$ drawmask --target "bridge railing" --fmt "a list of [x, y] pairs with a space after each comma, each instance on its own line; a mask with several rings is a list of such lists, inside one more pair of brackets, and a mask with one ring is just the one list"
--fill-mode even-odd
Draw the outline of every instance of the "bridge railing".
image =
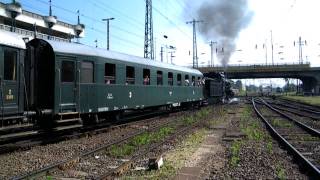
[[263, 63], [257, 64], [228, 64], [226, 67], [221, 65], [217, 66], [215, 66], [201, 65], [197, 66], [200, 68], [225, 68], [242, 67], [246, 67], [244, 68], [253, 67], [310, 67], [310, 62], [307, 61], [303, 63], [281, 63], [267, 64]]
[[240, 64], [227, 64], [229, 65], [225, 67], [223, 66], [213, 66], [215, 67], [207, 66], [202, 66], [197, 69], [199, 69], [203, 71], [209, 70], [224, 71], [232, 71], [236, 72], [245, 71], [268, 71], [295, 70], [303, 70], [310, 69], [310, 63], [308, 62], [306, 62], [302, 64], [300, 63], [287, 63], [277, 64], [279, 63], [273, 64], [252, 64], [248, 65]]

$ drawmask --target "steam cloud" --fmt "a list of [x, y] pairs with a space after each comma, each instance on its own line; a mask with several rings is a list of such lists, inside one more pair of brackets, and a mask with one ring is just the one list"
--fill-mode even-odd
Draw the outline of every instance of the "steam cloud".
[[223, 66], [226, 67], [232, 54], [235, 50], [236, 46], [235, 41], [242, 29], [246, 28], [250, 21], [253, 15], [253, 12], [249, 10], [247, 0], [206, 0], [200, 7], [196, 12], [197, 16], [197, 20], [203, 20], [204, 22], [199, 24], [199, 28], [200, 32], [205, 38], [209, 40], [213, 40], [218, 42], [218, 51], [217, 55]]

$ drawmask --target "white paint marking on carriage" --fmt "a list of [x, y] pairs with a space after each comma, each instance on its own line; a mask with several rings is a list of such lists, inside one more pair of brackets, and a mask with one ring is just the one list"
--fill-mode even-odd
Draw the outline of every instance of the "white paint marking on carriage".
[[108, 111], [110, 109], [107, 107], [100, 107], [99, 109], [98, 107], [98, 112]]
[[107, 95], [107, 99], [114, 99], [113, 94], [112, 93], [108, 93]]

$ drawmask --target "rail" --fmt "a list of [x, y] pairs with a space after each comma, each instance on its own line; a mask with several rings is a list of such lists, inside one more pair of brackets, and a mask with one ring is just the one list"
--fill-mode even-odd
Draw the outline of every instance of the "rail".
[[[148, 129], [142, 129], [136, 132], [131, 133], [121, 138], [105, 144], [95, 149], [84, 152], [81, 154], [70, 158], [55, 162], [49, 165], [43, 167], [32, 172], [28, 172], [11, 178], [16, 180], [23, 179], [36, 179], [47, 174], [47, 172], [57, 169], [62, 166], [71, 162], [75, 162], [80, 159], [88, 156], [94, 153], [100, 152], [105, 150], [113, 145], [119, 144], [125, 141], [134, 137], [142, 134], [148, 131], [152, 131], [158, 129], [159, 129], [168, 125], [176, 122], [176, 120], [172, 120], [155, 126]], [[131, 121], [129, 120], [127, 124], [121, 124], [111, 127], [106, 127], [109, 129], [117, 127], [128, 126], [135, 123], [135, 121]], [[151, 114], [159, 115], [164, 115], [168, 113], [169, 112], [163, 111], [162, 112], [152, 113]], [[158, 119], [157, 117], [153, 117], [149, 119], [144, 120], [146, 121], [144, 122], [150, 121], [155, 118]], [[148, 117], [148, 114], [146, 114], [141, 117]], [[131, 120], [135, 118], [136, 117], [132, 117]]]
[[300, 162], [304, 164], [307, 168], [309, 168], [314, 176], [318, 178], [320, 177], [320, 170], [305, 157], [295, 148], [284, 138], [280, 135], [277, 131], [268, 121], [261, 113], [256, 106], [256, 100], [253, 98], [251, 99], [253, 107], [258, 116], [261, 118], [266, 125], [266, 127], [275, 138], [283, 145], [300, 161], [297, 162]]

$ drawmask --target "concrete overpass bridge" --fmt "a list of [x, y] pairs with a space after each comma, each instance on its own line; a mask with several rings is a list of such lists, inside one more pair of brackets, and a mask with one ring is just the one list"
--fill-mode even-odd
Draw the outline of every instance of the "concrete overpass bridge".
[[200, 67], [198, 68], [201, 72], [210, 76], [210, 72], [224, 72], [228, 79], [244, 79], [267, 78], [292, 78], [299, 79], [303, 82], [302, 86], [304, 93], [309, 93], [313, 92], [316, 94], [320, 94], [320, 67], [310, 67], [309, 63], [305, 64], [287, 64], [265, 65], [250, 65], [244, 66], [236, 65], [232, 65], [225, 67]]

